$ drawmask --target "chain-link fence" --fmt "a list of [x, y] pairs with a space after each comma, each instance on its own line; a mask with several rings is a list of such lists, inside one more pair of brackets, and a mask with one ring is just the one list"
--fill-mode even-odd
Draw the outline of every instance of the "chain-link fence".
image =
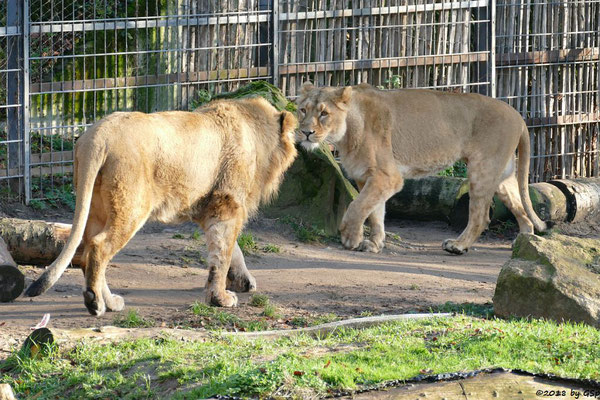
[[71, 196], [73, 141], [92, 123], [115, 110], [153, 111], [190, 108], [198, 101], [219, 92], [232, 90], [251, 80], [270, 80], [293, 99], [303, 81], [310, 80], [320, 85], [347, 85], [365, 82], [385, 88], [419, 87], [484, 93], [507, 101], [521, 112], [531, 128], [533, 159], [531, 180], [545, 180], [556, 177], [599, 176], [599, 91], [598, 83], [600, 0], [588, 0], [543, 2], [524, 0], [130, 0], [0, 0], [0, 197], [14, 197], [26, 200]]

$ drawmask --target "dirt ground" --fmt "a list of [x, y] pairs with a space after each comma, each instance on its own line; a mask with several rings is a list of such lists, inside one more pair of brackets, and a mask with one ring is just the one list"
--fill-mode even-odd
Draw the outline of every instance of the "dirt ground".
[[[370, 314], [386, 314], [424, 311], [449, 301], [456, 303], [485, 303], [491, 301], [497, 276], [503, 263], [510, 257], [510, 243], [516, 232], [487, 232], [465, 256], [455, 256], [445, 253], [441, 248], [442, 240], [458, 235], [442, 222], [387, 221], [386, 229], [390, 234], [382, 254], [376, 254], [347, 251], [337, 242], [315, 243], [300, 243], [290, 227], [275, 220], [258, 218], [247, 226], [246, 232], [251, 232], [261, 246], [272, 244], [280, 249], [279, 253], [257, 252], [246, 257], [247, 265], [258, 281], [258, 293], [267, 295], [285, 317], [335, 313], [341, 317]], [[134, 308], [141, 317], [153, 319], [158, 326], [177, 326], [190, 315], [189, 305], [204, 298], [203, 288], [208, 274], [201, 260], [206, 256], [203, 236], [193, 235], [197, 228], [194, 224], [171, 226], [151, 223], [146, 225], [112, 261], [107, 271], [107, 278], [113, 292], [125, 296], [126, 308], [120, 313], [107, 313], [99, 318], [90, 316], [84, 307], [82, 295], [83, 275], [79, 269], [69, 268], [55, 286], [42, 296], [34, 298], [21, 297], [11, 303], [0, 303], [0, 359], [7, 355], [29, 332], [45, 313], [51, 313], [50, 327], [64, 328], [112, 325], [116, 317]], [[52, 210], [38, 215], [29, 215], [27, 209], [16, 208], [10, 211], [11, 216], [70, 222], [70, 214]], [[257, 313], [256, 308], [248, 305], [250, 294], [240, 294], [240, 304], [234, 314]], [[21, 266], [28, 284], [42, 273], [43, 267]]]

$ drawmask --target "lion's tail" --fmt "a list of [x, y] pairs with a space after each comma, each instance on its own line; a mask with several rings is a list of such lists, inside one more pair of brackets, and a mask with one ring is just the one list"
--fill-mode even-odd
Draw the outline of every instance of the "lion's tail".
[[[93, 132], [88, 132], [88, 138], [83, 137], [76, 147], [75, 166], [74, 170], [75, 176], [80, 181], [76, 183], [76, 203], [73, 223], [70, 235], [64, 247], [58, 257], [37, 280], [30, 285], [25, 291], [25, 295], [31, 297], [37, 296], [45, 292], [56, 283], [70, 263], [78, 247], [82, 240], [91, 204], [94, 183], [101, 167], [104, 163], [106, 156], [106, 145], [95, 142]], [[90, 159], [82, 160], [78, 160], [77, 155], [78, 151], [79, 153], [89, 155]], [[89, 147], [85, 151], [83, 147]], [[93, 140], [84, 140], [89, 138]]]
[[517, 177], [520, 195], [525, 211], [532, 222], [536, 231], [541, 232], [545, 231], [547, 228], [547, 224], [538, 217], [533, 208], [529, 194], [528, 185], [528, 180], [530, 161], [530, 143], [528, 129], [524, 126], [520, 139], [518, 147], [518, 166]]

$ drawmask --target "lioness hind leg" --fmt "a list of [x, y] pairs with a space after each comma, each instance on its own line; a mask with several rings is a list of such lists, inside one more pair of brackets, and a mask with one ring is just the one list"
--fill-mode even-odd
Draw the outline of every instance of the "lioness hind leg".
[[519, 191], [517, 178], [513, 175], [512, 175], [500, 183], [499, 187], [496, 193], [500, 199], [513, 214], [517, 220], [521, 234], [522, 233], [534, 234], [534, 228], [533, 224], [527, 215], [522, 203]]
[[489, 215], [489, 208], [495, 192], [501, 179], [502, 172], [493, 167], [497, 162], [494, 160], [490, 159], [482, 162], [470, 162], [468, 167], [469, 181], [470, 185], [469, 192], [469, 217], [467, 226], [461, 234], [456, 240], [448, 239], [443, 242], [442, 247], [445, 250], [453, 254], [464, 254], [468, 249], [477, 239], [490, 222]]
[[242, 252], [236, 240], [229, 269], [227, 276], [227, 282], [226, 289], [236, 292], [252, 292], [256, 291], [256, 280], [250, 273], [247, 268]]
[[[238, 300], [236, 294], [230, 290], [226, 290], [228, 275], [237, 238], [243, 223], [243, 213], [241, 208], [229, 195], [223, 195], [219, 203], [212, 206], [215, 210], [208, 212], [213, 217], [200, 222], [206, 234], [206, 239], [208, 250], [208, 265], [209, 273], [206, 285], [206, 300], [208, 304], [226, 307], [236, 307]], [[237, 264], [235, 268], [241, 266]]]
[[[122, 216], [110, 218], [107, 222], [105, 229], [91, 239], [87, 245], [89, 246], [86, 269], [85, 267], [86, 289], [84, 292], [84, 302], [88, 310], [92, 315], [101, 316], [107, 311], [119, 311], [123, 309], [124, 305], [123, 297], [112, 294], [107, 284], [105, 275], [108, 262], [118, 251], [122, 249], [133, 236], [138, 229], [142, 226], [148, 215], [144, 213], [146, 215], [130, 215], [126, 217]], [[115, 224], [114, 220], [118, 220], [118, 224]]]

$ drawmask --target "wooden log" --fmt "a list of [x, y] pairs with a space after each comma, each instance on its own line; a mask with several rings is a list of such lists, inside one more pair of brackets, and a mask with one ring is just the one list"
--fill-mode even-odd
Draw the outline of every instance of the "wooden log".
[[[9, 251], [13, 258], [18, 264], [37, 265], [47, 265], [57, 258], [71, 232], [71, 224], [54, 223], [42, 221], [5, 218], [0, 220], [0, 235], [5, 241]], [[75, 265], [82, 265], [82, 257], [83, 249], [81, 245], [75, 255], [72, 262]]]
[[443, 220], [448, 221], [456, 206], [458, 201], [464, 194], [468, 192], [468, 182], [462, 178], [432, 176], [417, 180], [413, 179], [407, 179], [402, 190], [391, 198], [386, 204], [386, 216], [394, 218], [404, 218], [422, 220]]
[[549, 183], [558, 187], [566, 197], [568, 214], [567, 222], [577, 222], [589, 219], [594, 219], [600, 217], [600, 178], [587, 178], [585, 179], [576, 179], [570, 180], [566, 179], [554, 180], [550, 181]]
[[7, 302], [12, 301], [18, 297], [22, 292], [24, 288], [24, 281], [25, 283], [24, 275], [20, 272], [7, 247], [4, 241], [0, 237], [0, 302]]

